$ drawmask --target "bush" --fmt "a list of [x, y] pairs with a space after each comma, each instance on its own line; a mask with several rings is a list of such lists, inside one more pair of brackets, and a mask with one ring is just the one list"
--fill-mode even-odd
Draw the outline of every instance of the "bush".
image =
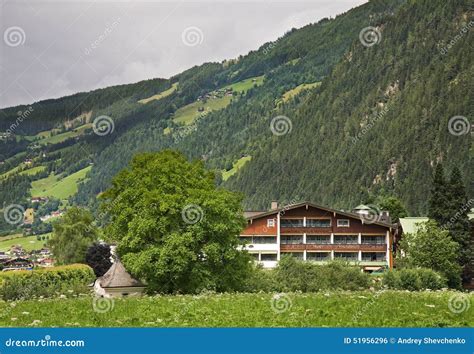
[[444, 276], [437, 272], [430, 269], [421, 268], [423, 269], [419, 269], [419, 274], [421, 286], [422, 289], [428, 289], [435, 290], [448, 287], [447, 280]]
[[399, 279], [401, 289], [413, 291], [418, 290], [421, 288], [421, 284], [419, 275], [416, 269], [404, 269], [399, 272], [400, 281]]
[[447, 287], [447, 281], [445, 277], [439, 273], [430, 269], [422, 268], [408, 268], [395, 271], [390, 271], [384, 274], [383, 283], [385, 286], [391, 289], [397, 289], [414, 291], [417, 290], [428, 289], [435, 290]]
[[399, 273], [396, 271], [392, 271], [392, 270], [385, 273], [384, 272], [383, 281], [383, 285], [391, 289], [400, 289], [400, 280]]
[[290, 256], [284, 256], [280, 261], [275, 271], [275, 277], [277, 285], [280, 291], [291, 291], [314, 292], [322, 290], [334, 289], [353, 290], [357, 290], [363, 288], [368, 288], [370, 283], [370, 278], [368, 274], [361, 272], [360, 267], [351, 266], [346, 263], [338, 261], [333, 261], [326, 264], [317, 264], [298, 260]]
[[29, 299], [42, 296], [49, 297], [65, 293], [71, 293], [88, 292], [87, 285], [91, 283], [95, 278], [94, 272], [89, 266], [80, 264], [41, 269], [30, 271], [15, 271], [0, 273], [0, 297], [4, 300]]
[[275, 278], [275, 271], [270, 269], [264, 269], [258, 264], [247, 279], [245, 283], [243, 291], [246, 292], [261, 292], [259, 291], [267, 292], [271, 292], [280, 291]]

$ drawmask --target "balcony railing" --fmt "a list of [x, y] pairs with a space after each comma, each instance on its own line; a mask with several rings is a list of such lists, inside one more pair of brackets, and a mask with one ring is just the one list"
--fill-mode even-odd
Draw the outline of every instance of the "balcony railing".
[[386, 252], [386, 244], [372, 244], [368, 245], [364, 244], [281, 244], [280, 247], [281, 250], [319, 250], [328, 251], [332, 250], [337, 251], [364, 251], [373, 252], [377, 251]]

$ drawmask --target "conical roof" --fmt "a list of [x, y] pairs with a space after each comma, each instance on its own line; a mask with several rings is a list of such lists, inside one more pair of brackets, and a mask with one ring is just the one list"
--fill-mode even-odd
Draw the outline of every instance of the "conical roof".
[[102, 288], [125, 287], [142, 287], [145, 285], [132, 277], [127, 271], [123, 265], [119, 260], [115, 260], [115, 261], [107, 272], [103, 276], [98, 279], [99, 283]]

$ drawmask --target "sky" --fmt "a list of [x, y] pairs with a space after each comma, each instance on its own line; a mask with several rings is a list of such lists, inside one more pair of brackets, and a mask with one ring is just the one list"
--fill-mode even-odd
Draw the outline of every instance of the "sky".
[[126, 1], [97, 0], [93, 1], [65, 0], [0, 0], [0, 108], [32, 103], [43, 99], [54, 98], [108, 86], [136, 82], [142, 80], [160, 77], [167, 78], [196, 65], [211, 61], [220, 61], [243, 55], [269, 41], [273, 41], [292, 28], [298, 28], [326, 17], [333, 17], [367, 1], [364, 0], [248, 0]]

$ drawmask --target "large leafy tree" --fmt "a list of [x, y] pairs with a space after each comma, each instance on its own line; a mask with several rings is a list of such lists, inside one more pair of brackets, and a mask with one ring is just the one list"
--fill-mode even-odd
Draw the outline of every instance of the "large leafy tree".
[[241, 208], [241, 196], [223, 189], [216, 189], [214, 173], [207, 171], [201, 161], [189, 162], [178, 152], [166, 150], [159, 153], [144, 153], [134, 157], [129, 168], [122, 171], [114, 178], [111, 188], [102, 195], [105, 200], [104, 207], [111, 217], [111, 223], [106, 227], [108, 237], [117, 243], [117, 249], [122, 261], [129, 271], [147, 282], [151, 290], [163, 292], [196, 292], [206, 289], [214, 289], [220, 291], [239, 289], [251, 270], [251, 262], [248, 254], [238, 250], [239, 241], [238, 236], [245, 223]]
[[416, 232], [412, 234], [405, 234], [399, 245], [397, 256], [397, 265], [404, 267], [416, 267], [429, 268], [444, 274], [448, 280], [449, 286], [455, 288], [460, 287], [460, 282], [461, 268], [457, 261], [459, 249], [459, 244], [452, 239], [448, 231], [440, 228], [435, 221], [430, 221], [420, 224]]
[[397, 222], [401, 218], [408, 216], [408, 213], [403, 203], [397, 198], [393, 196], [382, 196], [377, 198], [375, 202], [379, 207], [383, 210], [389, 211], [389, 214], [391, 218], [392, 222]]
[[47, 242], [58, 265], [59, 264], [84, 263], [87, 250], [98, 238], [98, 229], [93, 225], [94, 220], [92, 215], [88, 210], [77, 207], [72, 207], [63, 215], [61, 219], [53, 223], [53, 233], [51, 239]]

